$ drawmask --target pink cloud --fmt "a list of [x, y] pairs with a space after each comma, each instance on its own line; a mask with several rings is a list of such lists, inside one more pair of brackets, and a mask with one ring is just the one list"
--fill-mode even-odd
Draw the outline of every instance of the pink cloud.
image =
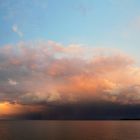
[[[44, 102], [57, 102], [61, 103], [72, 102], [81, 102], [90, 100], [94, 102], [95, 101], [107, 101], [121, 103], [140, 103], [140, 89], [138, 85], [140, 85], [140, 68], [134, 65], [135, 63], [133, 59], [127, 55], [119, 52], [106, 50], [97, 49], [93, 49], [93, 47], [87, 47], [83, 45], [77, 45], [72, 44], [67, 46], [51, 41], [48, 42], [28, 43], [21, 42], [14, 46], [11, 45], [7, 46], [1, 47], [0, 52], [0, 73], [1, 85], [0, 87], [1, 91], [0, 93], [1, 101], [7, 101], [12, 102], [13, 100], [20, 103], [28, 104]], [[15, 80], [10, 82], [15, 86], [8, 84], [8, 79], [13, 79]], [[15, 82], [19, 84], [14, 84]]]

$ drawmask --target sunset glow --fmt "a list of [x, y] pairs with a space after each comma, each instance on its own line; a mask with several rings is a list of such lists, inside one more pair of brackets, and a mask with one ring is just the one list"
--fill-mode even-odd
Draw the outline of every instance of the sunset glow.
[[19, 113], [21, 110], [20, 111], [21, 107], [22, 106], [15, 104], [11, 104], [7, 102], [1, 102], [0, 105], [0, 116], [7, 115], [13, 115]]
[[8, 102], [1, 102], [0, 105], [0, 118], [6, 117], [7, 118], [12, 117], [16, 115], [20, 115], [25, 114], [28, 112], [32, 113], [33, 112], [37, 112], [42, 110], [43, 108], [42, 106], [38, 106], [26, 105], [17, 104], [17, 103], [12, 104]]

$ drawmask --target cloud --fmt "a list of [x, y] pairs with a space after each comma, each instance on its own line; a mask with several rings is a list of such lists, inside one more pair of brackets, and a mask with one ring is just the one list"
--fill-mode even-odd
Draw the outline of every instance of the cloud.
[[111, 102], [121, 104], [140, 104], [140, 68], [135, 65], [135, 61], [129, 56], [125, 54], [115, 50], [95, 49], [92, 47], [88, 47], [80, 45], [71, 44], [67, 46], [63, 46], [62, 44], [51, 41], [45, 42], [21, 42], [15, 45], [7, 45], [0, 48], [0, 101], [16, 102], [20, 104], [60, 104], [71, 103], [94, 102]]
[[19, 84], [15, 81], [11, 79], [8, 79], [9, 84], [12, 85], [16, 85]]
[[12, 31], [16, 33], [18, 33], [16, 34], [20, 36], [18, 37], [23, 37], [23, 33], [22, 33], [19, 28], [16, 24], [12, 26]]

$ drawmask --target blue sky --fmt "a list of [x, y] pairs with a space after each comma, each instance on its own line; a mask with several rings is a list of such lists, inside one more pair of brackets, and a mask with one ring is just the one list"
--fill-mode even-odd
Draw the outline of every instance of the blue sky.
[[137, 57], [140, 50], [140, 44], [139, 40], [140, 30], [140, 0], [29, 0], [1, 0], [0, 5], [0, 27], [1, 25], [0, 34], [1, 34], [0, 45], [2, 46], [6, 44], [14, 44], [20, 41], [51, 40], [65, 44], [75, 43], [78, 44], [82, 44], [94, 46], [113, 47], [120, 49]]

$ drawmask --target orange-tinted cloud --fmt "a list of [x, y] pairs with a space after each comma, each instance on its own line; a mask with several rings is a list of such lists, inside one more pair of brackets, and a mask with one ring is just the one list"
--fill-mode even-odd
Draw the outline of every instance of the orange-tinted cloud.
[[29, 43], [21, 42], [14, 46], [10, 45], [6, 46], [0, 48], [0, 101], [6, 101], [11, 102], [15, 101], [18, 103], [23, 104], [50, 103], [54, 103], [81, 102], [90, 100], [91, 101], [106, 101], [129, 104], [134, 103], [140, 103], [140, 68], [136, 66], [134, 60], [130, 57], [125, 54], [118, 52], [115, 50], [95, 49], [92, 47], [88, 47], [81, 45], [73, 45], [64, 46], [61, 44], [51, 41], [47, 42]]

